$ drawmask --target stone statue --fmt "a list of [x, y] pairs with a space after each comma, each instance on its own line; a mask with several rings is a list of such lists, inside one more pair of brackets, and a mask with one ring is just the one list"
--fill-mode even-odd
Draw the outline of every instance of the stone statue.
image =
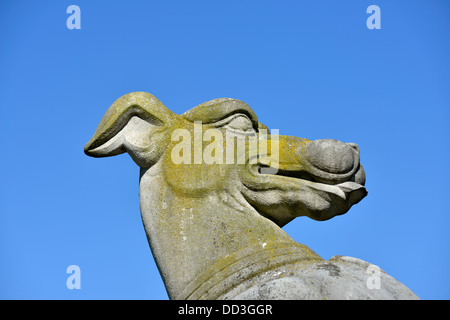
[[367, 195], [364, 170], [359, 161], [359, 149], [356, 144], [327, 139], [314, 141], [295, 137], [276, 135], [259, 122], [253, 110], [245, 102], [227, 98], [216, 99], [202, 104], [180, 115], [173, 113], [150, 93], [134, 92], [121, 97], [107, 110], [94, 135], [84, 148], [86, 155], [97, 157], [107, 157], [127, 152], [140, 168], [139, 194], [142, 220], [150, 246], [170, 298], [175, 299], [419, 299], [408, 288], [372, 264], [355, 258], [336, 255], [327, 262], [306, 246], [296, 242], [280, 228], [296, 217], [305, 216], [317, 220], [326, 220], [345, 213]]

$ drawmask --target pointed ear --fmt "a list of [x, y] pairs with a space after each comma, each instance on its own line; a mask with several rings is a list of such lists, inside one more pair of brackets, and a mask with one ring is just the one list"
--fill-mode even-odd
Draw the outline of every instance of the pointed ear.
[[95, 157], [104, 157], [117, 155], [128, 151], [138, 165], [145, 166], [144, 159], [153, 156], [146, 153], [160, 146], [150, 146], [151, 141], [155, 143], [155, 139], [151, 139], [151, 131], [155, 128], [169, 126], [175, 119], [176, 115], [164, 106], [159, 100], [149, 93], [141, 92], [134, 92], [123, 96], [114, 102], [107, 111], [103, 117], [93, 137], [85, 146], [84, 151], [87, 155]]

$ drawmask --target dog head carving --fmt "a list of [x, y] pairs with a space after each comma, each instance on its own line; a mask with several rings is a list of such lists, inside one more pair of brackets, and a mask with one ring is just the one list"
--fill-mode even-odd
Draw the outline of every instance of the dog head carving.
[[198, 198], [205, 197], [218, 190], [228, 190], [231, 195], [239, 193], [245, 201], [242, 206], [249, 205], [265, 217], [282, 226], [298, 216], [307, 216], [316, 220], [325, 220], [344, 213], [366, 196], [364, 168], [360, 164], [358, 145], [329, 139], [312, 141], [302, 138], [278, 135], [269, 132], [266, 126], [258, 122], [255, 112], [244, 102], [226, 98], [216, 99], [202, 104], [180, 115], [173, 113], [151, 94], [142, 92], [134, 92], [121, 97], [108, 109], [92, 138], [85, 147], [85, 154], [95, 157], [112, 156], [127, 152], [140, 168], [149, 168], [160, 163], [162, 176], [175, 193]]

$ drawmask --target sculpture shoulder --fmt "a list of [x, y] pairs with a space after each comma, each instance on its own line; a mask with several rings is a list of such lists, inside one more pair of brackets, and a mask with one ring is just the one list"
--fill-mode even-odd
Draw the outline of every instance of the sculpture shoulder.
[[343, 276], [349, 280], [354, 279], [354, 283], [358, 283], [359, 292], [354, 292], [355, 296], [354, 299], [389, 299], [402, 300], [419, 299], [419, 297], [403, 284], [387, 273], [378, 266], [366, 261], [356, 258], [348, 256], [340, 256], [339, 255], [331, 258], [328, 262], [339, 267], [343, 271]]
[[308, 299], [317, 300], [404, 300], [419, 299], [412, 291], [375, 265], [360, 259], [344, 256], [334, 256], [328, 261], [318, 262], [294, 266], [284, 266], [265, 274], [258, 279], [254, 279], [254, 284], [232, 298], [236, 299], [273, 299], [304, 300]]

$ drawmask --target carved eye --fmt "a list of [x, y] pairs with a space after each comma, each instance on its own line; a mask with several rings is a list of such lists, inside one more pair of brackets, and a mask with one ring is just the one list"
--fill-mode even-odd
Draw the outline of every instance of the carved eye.
[[228, 117], [213, 124], [217, 128], [225, 128], [228, 133], [237, 136], [256, 136], [256, 131], [254, 130], [252, 121], [248, 117], [247, 115], [238, 113], [240, 114], [235, 114]]
[[253, 125], [251, 121], [246, 115], [242, 114], [236, 114], [228, 118], [226, 124], [222, 127], [226, 128], [228, 133], [233, 135], [236, 136], [254, 136], [256, 135], [256, 131], [254, 130]]
[[248, 117], [244, 115], [236, 115], [227, 123], [225, 127], [230, 129], [246, 131], [254, 129], [253, 128], [252, 123]]

